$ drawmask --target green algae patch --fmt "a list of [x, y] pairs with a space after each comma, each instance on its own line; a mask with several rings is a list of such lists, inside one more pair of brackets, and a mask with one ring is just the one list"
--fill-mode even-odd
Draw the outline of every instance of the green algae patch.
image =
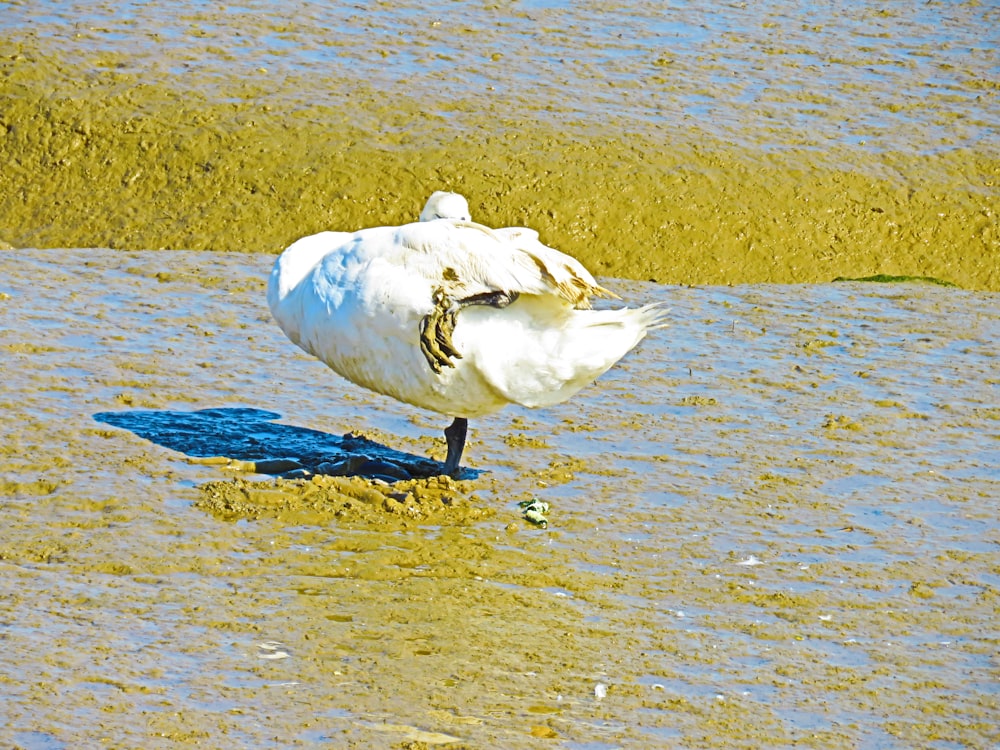
[[936, 285], [946, 287], [957, 287], [957, 285], [946, 280], [925, 276], [916, 276], [877, 274], [871, 276], [856, 278], [837, 277], [832, 281], [837, 282], [857, 282], [880, 283], [923, 283]]
[[[997, 225], [1000, 158], [988, 145], [923, 155], [807, 149], [781, 141], [735, 146], [687, 128], [667, 130], [615, 121], [566, 127], [558, 102], [542, 102], [553, 118], [506, 115], [481, 108], [477, 102], [451, 102], [454, 118], [430, 114], [433, 92], [377, 91], [360, 83], [287, 78], [280, 95], [252, 77], [225, 81], [193, 70], [182, 79], [134, 73], [96, 52], [71, 56], [35, 40], [0, 40], [0, 160], [0, 241], [14, 247], [107, 247], [115, 249], [199, 249], [277, 253], [303, 234], [412, 221], [433, 189], [453, 189], [468, 195], [474, 216], [487, 225], [528, 225], [540, 231], [542, 240], [577, 257], [599, 275], [687, 284], [792, 283], [884, 275], [940, 278], [969, 289], [1000, 290], [1000, 232]], [[320, 85], [332, 92], [324, 104], [309, 100], [306, 93]]]

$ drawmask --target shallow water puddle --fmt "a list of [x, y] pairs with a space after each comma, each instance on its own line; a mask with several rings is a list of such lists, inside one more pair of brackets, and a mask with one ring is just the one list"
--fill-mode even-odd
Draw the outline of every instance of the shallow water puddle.
[[[533, 747], [546, 736], [562, 747], [990, 747], [997, 741], [1000, 574], [998, 356], [1000, 296], [926, 286], [837, 285], [682, 288], [616, 284], [631, 303], [669, 298], [676, 321], [570, 404], [543, 411], [514, 410], [472, 423], [467, 476], [457, 483], [423, 479], [417, 469], [443, 457], [442, 419], [358, 390], [296, 351], [269, 320], [262, 294], [271, 259], [263, 256], [66, 250], [9, 252], [2, 257], [0, 349], [3, 353], [0, 576], [4, 745], [53, 748], [105, 743], [117, 746], [408, 746]], [[361, 454], [415, 473], [400, 484], [314, 474], [320, 464]], [[536, 497], [550, 504], [544, 531], [521, 519], [518, 503]], [[283, 480], [246, 470], [293, 471]]]

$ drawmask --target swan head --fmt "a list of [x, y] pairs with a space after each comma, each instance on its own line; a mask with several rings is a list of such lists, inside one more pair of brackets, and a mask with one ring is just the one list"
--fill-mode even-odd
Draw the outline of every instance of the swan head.
[[431, 221], [437, 219], [447, 219], [461, 221], [472, 221], [467, 201], [462, 195], [453, 192], [435, 191], [428, 200], [419, 216], [420, 221]]

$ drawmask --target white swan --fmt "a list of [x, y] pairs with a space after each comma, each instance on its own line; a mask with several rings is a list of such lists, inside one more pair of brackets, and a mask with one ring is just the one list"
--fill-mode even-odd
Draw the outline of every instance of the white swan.
[[448, 449], [444, 473], [456, 474], [463, 451], [468, 419], [495, 412], [512, 403], [535, 408], [563, 402], [606, 371], [644, 337], [649, 329], [665, 326], [666, 312], [657, 303], [634, 309], [596, 311], [588, 309], [591, 296], [611, 296], [578, 261], [537, 241], [537, 233], [525, 228], [492, 229], [469, 221], [467, 201], [458, 194], [437, 192], [430, 198], [417, 223], [344, 232], [324, 232], [297, 240], [277, 258], [269, 280], [267, 298], [273, 317], [292, 342], [353, 383], [413, 405], [455, 418], [445, 432]]

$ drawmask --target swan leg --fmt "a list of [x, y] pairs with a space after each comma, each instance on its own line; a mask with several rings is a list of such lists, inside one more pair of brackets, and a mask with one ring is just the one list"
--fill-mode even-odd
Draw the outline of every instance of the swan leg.
[[468, 422], [466, 418], [456, 417], [451, 424], [444, 432], [447, 444], [447, 455], [444, 467], [444, 474], [452, 475], [457, 472], [463, 451], [467, 433]]
[[486, 305], [501, 309], [506, 307], [518, 298], [519, 292], [496, 291], [478, 294], [457, 300], [451, 300], [440, 287], [434, 294], [435, 308], [420, 322], [420, 348], [432, 370], [440, 375], [443, 366], [454, 367], [453, 358], [461, 359], [462, 355], [455, 349], [452, 339], [458, 312], [465, 307], [476, 305]]

